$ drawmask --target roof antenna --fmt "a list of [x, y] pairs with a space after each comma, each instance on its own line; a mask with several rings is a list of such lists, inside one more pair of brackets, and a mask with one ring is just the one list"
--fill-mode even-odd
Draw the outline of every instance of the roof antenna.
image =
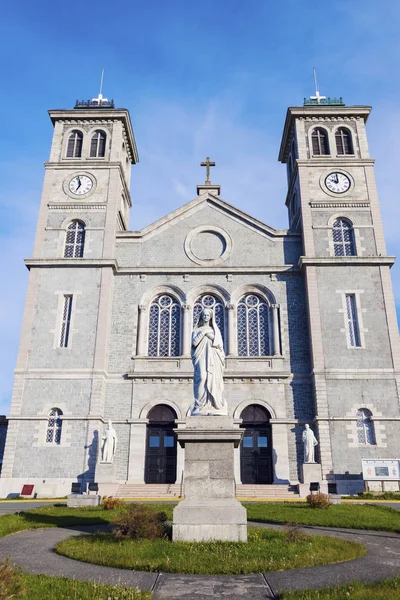
[[326, 100], [326, 96], [321, 96], [319, 92], [318, 87], [316, 71], [315, 67], [313, 67], [314, 84], [315, 88], [315, 96], [310, 96], [310, 100], [315, 100], [317, 104], [320, 104], [321, 100]]
[[100, 88], [99, 94], [97, 98], [94, 98], [91, 100], [99, 105], [100, 105], [104, 102], [108, 102], [108, 100], [107, 98], [103, 98], [102, 93], [103, 82], [104, 76], [104, 68], [103, 68], [101, 73]]

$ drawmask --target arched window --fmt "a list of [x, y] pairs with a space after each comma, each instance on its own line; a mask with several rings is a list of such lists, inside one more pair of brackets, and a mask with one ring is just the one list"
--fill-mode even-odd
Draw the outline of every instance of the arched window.
[[71, 133], [68, 139], [67, 150], [66, 156], [69, 158], [80, 158], [82, 153], [82, 149], [83, 135], [79, 130], [75, 130], [71, 132]]
[[263, 299], [254, 294], [247, 294], [240, 299], [237, 309], [237, 343], [239, 356], [266, 356], [270, 354], [269, 341], [268, 305]]
[[73, 258], [79, 258], [83, 257], [84, 252], [85, 232], [85, 225], [82, 221], [76, 220], [69, 225], [67, 229], [65, 246], [64, 253], [64, 257]]
[[350, 222], [342, 218], [339, 218], [333, 223], [332, 230], [334, 253], [335, 256], [355, 256], [356, 252], [354, 238], [354, 233], [352, 225]]
[[106, 134], [101, 130], [96, 130], [91, 138], [90, 157], [105, 157], [106, 139]]
[[49, 413], [47, 425], [46, 436], [46, 443], [59, 445], [61, 440], [62, 427], [62, 423], [61, 416], [63, 414], [61, 410], [57, 408], [52, 408]]
[[201, 312], [204, 308], [208, 308], [213, 310], [215, 318], [215, 321], [221, 333], [222, 339], [224, 343], [224, 347], [226, 346], [225, 323], [225, 308], [223, 303], [218, 297], [211, 294], [204, 294], [197, 299], [193, 307], [193, 327], [197, 322]]
[[350, 131], [346, 128], [341, 127], [336, 131], [335, 135], [337, 154], [340, 155], [346, 155], [354, 153], [353, 148], [352, 137]]
[[359, 444], [368, 445], [373, 445], [377, 442], [375, 442], [374, 428], [373, 421], [371, 420], [372, 414], [368, 409], [362, 408], [357, 411], [357, 439]]
[[313, 155], [317, 156], [322, 155], [330, 155], [329, 149], [328, 134], [326, 130], [322, 128], [318, 127], [312, 133], [312, 151]]
[[180, 356], [180, 348], [181, 308], [175, 298], [169, 295], [163, 294], [154, 299], [150, 307], [149, 316], [148, 355], [151, 356]]

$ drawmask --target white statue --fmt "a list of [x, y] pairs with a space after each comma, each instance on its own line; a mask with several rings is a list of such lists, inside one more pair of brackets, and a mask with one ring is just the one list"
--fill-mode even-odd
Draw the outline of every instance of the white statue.
[[302, 435], [302, 439], [304, 446], [304, 463], [315, 463], [314, 449], [318, 442], [314, 435], [313, 431], [310, 428], [309, 424], [305, 424], [305, 429]]
[[107, 463], [112, 463], [115, 455], [117, 443], [117, 437], [115, 429], [113, 428], [111, 420], [109, 420], [107, 429], [105, 431], [102, 437], [103, 442], [102, 447], [102, 462]]
[[201, 313], [192, 333], [192, 340], [191, 355], [194, 368], [194, 403], [191, 409], [191, 415], [228, 415], [227, 404], [223, 396], [224, 389], [223, 374], [225, 363], [225, 355], [221, 333], [214, 319], [214, 315], [212, 309], [204, 308]]

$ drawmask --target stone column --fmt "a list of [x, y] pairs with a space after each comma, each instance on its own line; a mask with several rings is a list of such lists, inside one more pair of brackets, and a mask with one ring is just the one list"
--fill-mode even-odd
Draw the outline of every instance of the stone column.
[[138, 330], [137, 339], [137, 343], [136, 356], [142, 356], [146, 355], [144, 346], [145, 342], [146, 325], [147, 315], [147, 308], [143, 305], [139, 305], [138, 310], [139, 308]]
[[142, 419], [131, 423], [130, 428], [129, 453], [128, 480], [131, 483], [144, 483], [144, 474], [146, 447], [147, 419]]
[[271, 418], [273, 453], [274, 480], [274, 484], [289, 484], [290, 480], [289, 463], [288, 432], [288, 425], [283, 423], [276, 423]]
[[281, 354], [280, 347], [279, 324], [278, 312], [279, 308], [279, 304], [272, 304], [273, 328], [273, 356], [280, 356]]
[[182, 356], [190, 356], [191, 350], [191, 306], [187, 304], [183, 304], [182, 308], [183, 312], [183, 325], [182, 329], [183, 333], [182, 346]]
[[227, 304], [228, 314], [228, 356], [237, 355], [237, 342], [235, 332], [235, 306], [232, 304]]

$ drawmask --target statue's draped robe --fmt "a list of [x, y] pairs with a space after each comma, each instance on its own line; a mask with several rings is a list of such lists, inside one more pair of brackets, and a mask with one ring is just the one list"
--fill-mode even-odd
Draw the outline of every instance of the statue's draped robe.
[[103, 439], [102, 457], [102, 461], [108, 463], [112, 463], [114, 456], [116, 448], [116, 432], [114, 428], [108, 428], [105, 432]]
[[304, 463], [315, 463], [315, 453], [314, 448], [318, 443], [316, 439], [312, 430], [308, 428], [308, 430], [303, 431], [302, 438], [304, 445]]
[[[223, 373], [225, 358], [223, 347], [222, 337], [218, 327], [213, 322], [209, 325], [205, 325], [195, 328], [192, 335], [192, 361], [194, 368], [194, 405], [192, 409], [192, 414], [199, 413], [220, 412], [227, 415], [227, 407], [223, 395], [224, 390], [223, 377]], [[208, 332], [214, 332], [214, 339], [212, 340], [205, 334]]]

